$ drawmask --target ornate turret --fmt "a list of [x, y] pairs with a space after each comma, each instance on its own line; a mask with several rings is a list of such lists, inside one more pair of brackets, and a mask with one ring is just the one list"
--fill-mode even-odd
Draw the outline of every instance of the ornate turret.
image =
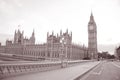
[[47, 39], [49, 35], [49, 32], [47, 32]]
[[62, 35], [62, 30], [60, 30], [60, 35]]
[[52, 31], [52, 36], [54, 36], [54, 31]]
[[34, 37], [35, 36], [34, 29], [33, 30], [32, 37]]
[[71, 41], [72, 39], [72, 31], [71, 33]]
[[21, 33], [19, 29], [18, 29], [17, 33], [15, 29], [14, 38], [14, 44], [23, 44], [23, 32]]
[[35, 37], [34, 28], [31, 36], [30, 39], [30, 44], [35, 44]]
[[17, 36], [16, 31], [15, 29], [14, 38], [14, 43], [16, 43], [17, 38], [16, 34]]
[[66, 31], [67, 35], [68, 33], [68, 28]]

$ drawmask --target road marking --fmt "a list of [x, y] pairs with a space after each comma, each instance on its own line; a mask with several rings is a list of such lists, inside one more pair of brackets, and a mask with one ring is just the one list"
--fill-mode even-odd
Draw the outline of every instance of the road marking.
[[101, 74], [103, 70], [103, 66], [101, 66], [101, 68], [99, 72], [92, 72], [92, 74], [99, 75]]
[[119, 68], [120, 68], [120, 66], [112, 62], [113, 65]]
[[[100, 67], [100, 68], [99, 72], [92, 71], [92, 74], [97, 75], [101, 75], [101, 74], [103, 70], [103, 62]], [[99, 68], [99, 67], [98, 66], [98, 68]], [[97, 69], [97, 68], [96, 67], [96, 69]]]
[[81, 78], [78, 80], [86, 80], [88, 77], [89, 79], [89, 77], [92, 73], [94, 71], [91, 71], [95, 69], [100, 65], [102, 64], [100, 63], [99, 63], [91, 70], [89, 71], [91, 72], [89, 72]]

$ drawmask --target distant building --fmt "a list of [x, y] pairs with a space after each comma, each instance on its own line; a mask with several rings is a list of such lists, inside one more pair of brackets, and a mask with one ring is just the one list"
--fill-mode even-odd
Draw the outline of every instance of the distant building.
[[[32, 36], [28, 39], [24, 38], [23, 32], [21, 33], [19, 29], [16, 33], [16, 30], [14, 36], [14, 40], [13, 42], [8, 40], [6, 41], [6, 45], [4, 51], [6, 53], [16, 55], [18, 56], [29, 57], [37, 59], [53, 59], [58, 60], [62, 58], [62, 57], [68, 59], [73, 60], [77, 60], [82, 59], [86, 56], [87, 52], [87, 47], [83, 46], [84, 45], [73, 44], [72, 41], [72, 32], [70, 33], [69, 34], [67, 29], [65, 33], [62, 33], [62, 31], [60, 31], [60, 34], [55, 35], [53, 31], [51, 35], [48, 32], [47, 35], [47, 42], [43, 44], [35, 44], [35, 37], [34, 32], [33, 30]], [[64, 40], [64, 44], [60, 41], [63, 40]]]
[[117, 49], [116, 47], [116, 50], [115, 57], [120, 60], [120, 45]]
[[0, 42], [0, 53], [5, 53], [5, 46], [2, 46]]
[[90, 20], [88, 24], [88, 49], [89, 57], [93, 59], [97, 58], [97, 28], [96, 23], [95, 23], [93, 14], [91, 12]]
[[35, 44], [35, 38], [34, 29], [33, 32], [30, 38], [29, 39], [25, 37], [24, 39], [24, 32], [22, 31], [21, 33], [19, 29], [16, 33], [16, 30], [15, 29], [14, 38], [14, 44], [18, 44], [27, 45]]
[[12, 45], [14, 43], [10, 40], [6, 40], [6, 47], [8, 45]]

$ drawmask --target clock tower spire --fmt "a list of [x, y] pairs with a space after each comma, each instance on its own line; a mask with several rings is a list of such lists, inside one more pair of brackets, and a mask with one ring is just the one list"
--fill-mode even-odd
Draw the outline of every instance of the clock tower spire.
[[95, 22], [94, 19], [93, 13], [91, 11], [90, 21], [88, 23], [88, 53], [90, 58], [95, 59], [97, 58], [97, 27]]

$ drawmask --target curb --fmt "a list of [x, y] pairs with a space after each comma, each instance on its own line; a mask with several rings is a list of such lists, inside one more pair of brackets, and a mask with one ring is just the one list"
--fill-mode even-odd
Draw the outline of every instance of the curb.
[[80, 78], [81, 78], [85, 75], [96, 67], [101, 63], [99, 61], [99, 63], [87, 71], [76, 78], [73, 80], [80, 80]]

